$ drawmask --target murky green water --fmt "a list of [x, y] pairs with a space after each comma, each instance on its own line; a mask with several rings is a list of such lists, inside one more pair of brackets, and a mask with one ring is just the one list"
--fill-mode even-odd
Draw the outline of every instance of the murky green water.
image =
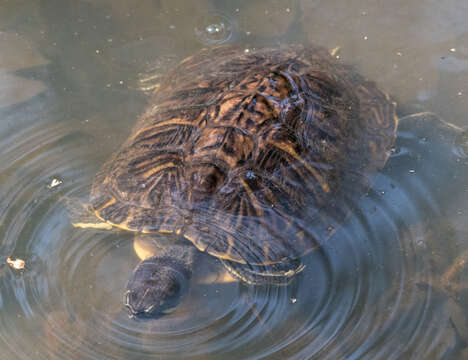
[[[309, 41], [334, 49], [342, 61], [353, 64], [398, 99], [400, 116], [427, 110], [462, 128], [468, 126], [468, 6], [465, 0], [429, 1], [345, 1], [134, 1], [116, 0], [86, 1], [2, 1], [0, 10], [0, 359], [461, 359], [468, 358], [468, 291], [468, 273], [462, 255], [468, 246], [468, 159], [460, 138], [436, 132], [432, 126], [416, 127], [408, 120], [402, 122], [394, 153], [368, 196], [364, 197], [351, 217], [322, 249], [305, 257], [306, 270], [288, 287], [252, 287], [232, 282], [206, 281], [222, 270], [212, 257], [203, 258], [188, 295], [174, 313], [153, 321], [130, 320], [121, 302], [126, 280], [138, 261], [129, 233], [72, 228], [64, 204], [65, 197], [87, 198], [95, 172], [125, 139], [147, 100], [144, 88], [158, 81], [142, 82], [151, 74], [160, 74], [201, 47], [224, 43], [242, 43], [248, 50], [259, 46]], [[7, 257], [24, 259], [26, 269], [16, 270], [7, 264]]]

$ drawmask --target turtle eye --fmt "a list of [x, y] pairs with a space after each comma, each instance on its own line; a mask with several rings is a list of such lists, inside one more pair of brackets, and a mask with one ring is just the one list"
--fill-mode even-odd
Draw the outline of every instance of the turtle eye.
[[214, 166], [203, 166], [195, 169], [195, 171], [191, 173], [190, 177], [190, 181], [192, 188], [195, 192], [207, 194], [211, 194], [215, 192], [222, 183], [224, 179], [223, 172], [218, 168]]

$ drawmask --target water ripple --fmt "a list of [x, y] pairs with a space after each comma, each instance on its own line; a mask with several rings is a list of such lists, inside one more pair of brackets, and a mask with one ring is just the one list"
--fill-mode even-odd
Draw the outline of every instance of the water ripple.
[[[98, 359], [105, 358], [122, 359], [218, 359], [222, 357], [226, 359], [388, 359], [397, 358], [422, 359], [451, 351], [447, 340], [450, 317], [445, 301], [434, 294], [430, 284], [437, 275], [432, 269], [430, 244], [426, 242], [424, 219], [437, 216], [446, 201], [450, 200], [466, 173], [467, 165], [460, 152], [460, 135], [453, 144], [438, 135], [403, 124], [397, 144], [398, 149], [377, 179], [373, 190], [365, 197], [347, 222], [324, 247], [304, 257], [306, 268], [289, 287], [266, 286], [254, 287], [234, 282], [207, 282], [206, 277], [224, 271], [216, 259], [203, 254], [188, 294], [173, 313], [155, 320], [139, 321], [129, 318], [122, 305], [122, 296], [128, 276], [139, 260], [133, 252], [131, 234], [115, 231], [103, 231], [73, 228], [68, 221], [64, 199], [72, 196], [86, 199], [93, 176], [103, 159], [96, 158], [96, 144], [91, 136], [66, 124], [43, 123], [27, 127], [0, 142], [2, 156], [0, 176], [1, 182], [1, 262], [9, 255], [26, 260], [26, 270], [14, 270], [5, 265], [0, 268], [0, 341], [7, 357], [26, 359]], [[64, 181], [55, 187], [48, 187], [54, 178]], [[449, 180], [452, 189], [439, 190]]]

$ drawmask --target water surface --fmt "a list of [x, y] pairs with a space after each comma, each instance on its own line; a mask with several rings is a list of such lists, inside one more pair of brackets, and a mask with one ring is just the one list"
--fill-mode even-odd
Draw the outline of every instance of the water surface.
[[[457, 257], [468, 249], [468, 155], [455, 140], [433, 131], [431, 127], [416, 128], [409, 119], [403, 120], [394, 152], [369, 194], [359, 203], [356, 210], [323, 248], [305, 257], [306, 270], [288, 287], [252, 287], [237, 283], [220, 281], [222, 270], [214, 258], [204, 256], [188, 295], [174, 313], [153, 321], [130, 320], [121, 303], [127, 277], [139, 260], [133, 250], [131, 233], [72, 228], [63, 201], [70, 196], [86, 200], [94, 175], [106, 159], [118, 148], [145, 107], [148, 92], [168, 68], [203, 47], [240, 42], [246, 49], [295, 42], [314, 42], [328, 47], [342, 61], [353, 64], [398, 100], [400, 116], [427, 110], [460, 127], [468, 127], [468, 5], [464, 0], [375, 2], [370, 0], [332, 1], [305, 0], [277, 1], [135, 1], [116, 0], [86, 1], [0, 1], [0, 284], [0, 359], [421, 359], [460, 359], [468, 356], [467, 297], [467, 270], [457, 265]], [[8, 257], [24, 259], [25, 270], [16, 270], [5, 263]]]

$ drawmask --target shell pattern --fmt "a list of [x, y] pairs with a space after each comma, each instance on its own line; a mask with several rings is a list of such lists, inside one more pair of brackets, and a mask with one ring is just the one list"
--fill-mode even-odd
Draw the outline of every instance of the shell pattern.
[[350, 67], [334, 59], [323, 47], [294, 45], [246, 52], [241, 47], [225, 46], [205, 49], [181, 62], [177, 67], [166, 75], [157, 91], [153, 94], [149, 107], [138, 121], [130, 137], [106, 164], [95, 179], [91, 196], [93, 210], [100, 219], [122, 229], [147, 233], [166, 233], [189, 240], [199, 249], [220, 258], [247, 264], [271, 264], [298, 257], [322, 244], [343, 221], [356, 202], [368, 189], [373, 175], [384, 166], [395, 138], [397, 123], [394, 104], [388, 96]]

